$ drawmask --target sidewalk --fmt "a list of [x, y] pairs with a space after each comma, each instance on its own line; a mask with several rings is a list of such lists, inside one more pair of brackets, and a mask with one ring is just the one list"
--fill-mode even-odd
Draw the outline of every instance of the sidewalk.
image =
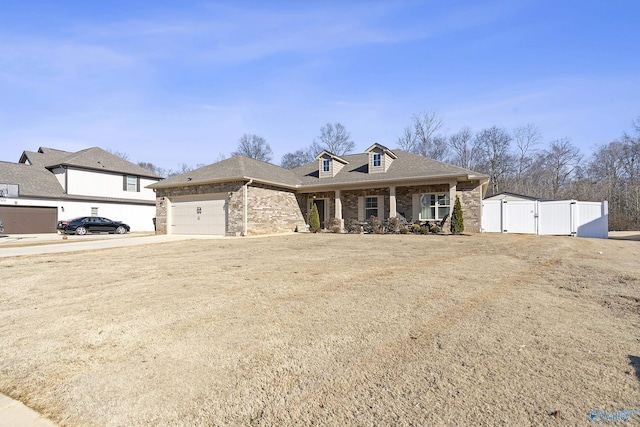
[[35, 411], [29, 408], [23, 404], [5, 395], [0, 393], [0, 427], [56, 427], [56, 424], [45, 418]]

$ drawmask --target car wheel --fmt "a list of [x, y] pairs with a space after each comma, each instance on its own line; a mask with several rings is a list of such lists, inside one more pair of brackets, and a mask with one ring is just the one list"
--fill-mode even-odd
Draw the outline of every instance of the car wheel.
[[77, 236], [78, 235], [86, 235], [87, 233], [87, 229], [84, 227], [78, 227], [75, 232]]
[[120, 226], [114, 231], [118, 234], [125, 234], [126, 232], [126, 228], [122, 226]]

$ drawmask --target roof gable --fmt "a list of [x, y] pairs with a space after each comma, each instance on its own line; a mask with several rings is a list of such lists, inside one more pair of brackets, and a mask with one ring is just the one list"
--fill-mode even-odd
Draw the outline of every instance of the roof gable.
[[150, 188], [163, 188], [184, 185], [192, 185], [216, 182], [243, 181], [253, 180], [268, 184], [292, 188], [296, 188], [300, 183], [300, 179], [291, 171], [275, 165], [243, 156], [236, 156], [194, 170], [189, 172], [169, 177], [157, 183], [147, 186]]
[[63, 166], [127, 174], [155, 178], [160, 178], [160, 177], [137, 165], [97, 147], [93, 147], [84, 150], [57, 157], [55, 160], [44, 166], [50, 169], [59, 166]]

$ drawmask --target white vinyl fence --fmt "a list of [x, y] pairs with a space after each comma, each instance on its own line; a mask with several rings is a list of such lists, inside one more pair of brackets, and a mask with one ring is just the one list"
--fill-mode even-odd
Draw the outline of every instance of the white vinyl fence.
[[526, 201], [484, 200], [482, 214], [482, 226], [484, 232], [514, 233], [548, 235], [568, 235], [580, 237], [608, 238], [608, 202], [584, 202], [572, 200], [554, 201]]

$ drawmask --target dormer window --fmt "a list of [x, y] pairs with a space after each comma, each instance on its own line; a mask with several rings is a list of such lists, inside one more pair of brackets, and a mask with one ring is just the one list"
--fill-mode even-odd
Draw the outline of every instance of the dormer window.
[[373, 156], [373, 166], [376, 167], [380, 167], [381, 165], [381, 153], [374, 153]]
[[398, 157], [390, 150], [386, 147], [380, 144], [375, 143], [364, 152], [369, 155], [368, 164], [368, 173], [385, 173], [389, 168], [393, 160]]
[[323, 159], [323, 172], [330, 172], [330, 159]]

